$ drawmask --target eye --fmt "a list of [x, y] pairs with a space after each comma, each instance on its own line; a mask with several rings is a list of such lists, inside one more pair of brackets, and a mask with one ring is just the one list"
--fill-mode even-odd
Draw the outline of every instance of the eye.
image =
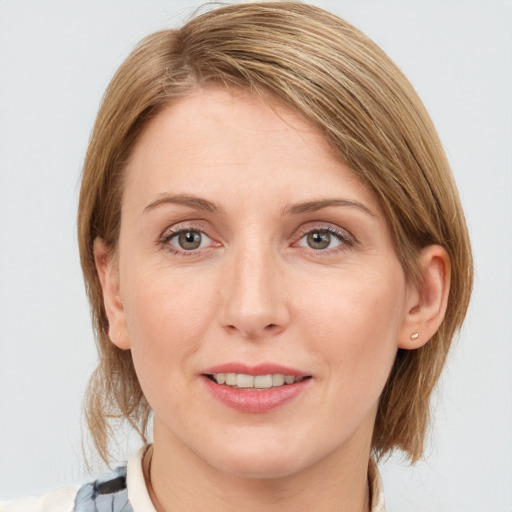
[[332, 238], [331, 233], [327, 232], [316, 231], [307, 234], [306, 237], [307, 244], [310, 248], [317, 249], [325, 249], [329, 247], [331, 243]]
[[325, 228], [316, 228], [305, 233], [300, 239], [297, 245], [319, 251], [334, 249], [343, 245], [350, 245], [350, 239], [348, 235], [342, 231], [331, 227], [327, 227]]
[[203, 248], [211, 242], [211, 240], [204, 232], [193, 229], [185, 229], [172, 233], [170, 236], [166, 237], [166, 242], [173, 247], [179, 250], [192, 251]]

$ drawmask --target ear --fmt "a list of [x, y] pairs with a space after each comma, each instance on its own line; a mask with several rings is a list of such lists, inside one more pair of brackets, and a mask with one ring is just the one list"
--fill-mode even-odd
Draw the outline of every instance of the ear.
[[423, 346], [435, 334], [444, 318], [447, 306], [450, 284], [450, 259], [445, 249], [437, 245], [433, 245], [423, 248], [420, 254], [420, 262], [421, 280], [418, 288], [411, 283], [407, 293], [406, 310], [399, 337], [398, 346], [403, 349], [414, 349]]
[[111, 341], [119, 348], [125, 350], [130, 349], [129, 339], [127, 331], [126, 318], [124, 308], [119, 291], [119, 277], [117, 259], [112, 250], [108, 248], [102, 239], [96, 238], [94, 242], [94, 255], [96, 268], [98, 273], [102, 289], [104, 306], [108, 321], [109, 326], [109, 330], [108, 334]]

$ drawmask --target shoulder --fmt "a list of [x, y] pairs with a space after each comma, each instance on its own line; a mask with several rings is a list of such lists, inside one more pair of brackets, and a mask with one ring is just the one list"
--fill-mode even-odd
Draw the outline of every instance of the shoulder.
[[371, 502], [372, 505], [371, 512], [385, 512], [385, 506], [384, 497], [383, 484], [378, 467], [374, 460], [370, 459], [369, 463], [368, 472], [368, 477], [370, 490]]
[[146, 488], [142, 468], [142, 458], [148, 446], [144, 446], [133, 455], [126, 466], [122, 466], [86, 484], [66, 487], [51, 491], [39, 496], [22, 498], [0, 503], [0, 512], [115, 512], [119, 511], [130, 512], [134, 509], [139, 511], [150, 512], [155, 512]]
[[0, 512], [81, 512], [90, 511], [107, 512], [122, 510], [130, 510], [128, 503], [128, 497], [126, 485], [126, 467], [124, 466], [81, 486], [71, 486], [51, 491], [39, 496], [16, 499], [0, 504]]
[[70, 486], [51, 491], [39, 496], [11, 500], [6, 502], [0, 503], [0, 512], [72, 512], [74, 507], [75, 499], [80, 486]]

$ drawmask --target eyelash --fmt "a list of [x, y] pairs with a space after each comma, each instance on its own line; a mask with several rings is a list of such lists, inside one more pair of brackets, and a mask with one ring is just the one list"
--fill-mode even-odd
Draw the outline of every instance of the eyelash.
[[[327, 233], [336, 237], [340, 244], [334, 248], [316, 249], [305, 246], [300, 246], [316, 254], [329, 254], [333, 252], [339, 252], [354, 246], [357, 242], [354, 237], [345, 230], [331, 225], [322, 225], [303, 228], [300, 231], [298, 239], [293, 245], [295, 245], [308, 235], [312, 233]], [[162, 246], [168, 251], [172, 253], [187, 257], [197, 255], [201, 248], [192, 250], [178, 249], [170, 244], [172, 239], [185, 232], [196, 232], [212, 240], [201, 227], [190, 224], [179, 228], [165, 231], [158, 241], [158, 244]]]

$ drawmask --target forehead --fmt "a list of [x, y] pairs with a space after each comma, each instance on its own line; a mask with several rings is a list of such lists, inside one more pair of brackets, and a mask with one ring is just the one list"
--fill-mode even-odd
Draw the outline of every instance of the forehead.
[[190, 192], [205, 196], [225, 196], [227, 200], [231, 194], [251, 196], [262, 189], [265, 195], [293, 202], [303, 200], [308, 196], [330, 196], [334, 187], [343, 188], [345, 193], [363, 196], [368, 201], [374, 201], [373, 194], [365, 188], [355, 174], [334, 152], [320, 132], [301, 116], [283, 105], [237, 89], [208, 88], [195, 90], [187, 96], [162, 110], [148, 125], [134, 147], [127, 169], [125, 195], [127, 200], [147, 200], [156, 194]]

